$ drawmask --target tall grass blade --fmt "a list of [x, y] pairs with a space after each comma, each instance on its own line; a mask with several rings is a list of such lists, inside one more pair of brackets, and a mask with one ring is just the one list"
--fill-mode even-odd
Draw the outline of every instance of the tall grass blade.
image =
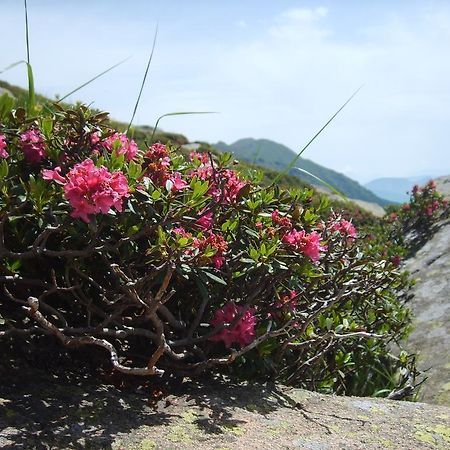
[[31, 64], [27, 63], [28, 88], [28, 112], [29, 114], [33, 114], [35, 107], [36, 102], [35, 97], [35, 93], [34, 80], [32, 68]]
[[295, 170], [297, 170], [310, 176], [316, 180], [323, 184], [327, 187], [334, 193], [339, 196], [345, 201], [349, 201], [348, 197], [343, 194], [336, 189], [330, 184], [319, 177], [306, 170], [301, 168], [295, 167]]
[[25, 29], [26, 45], [27, 57], [26, 62], [27, 66], [28, 88], [28, 99], [27, 104], [28, 114], [33, 114], [35, 107], [35, 94], [34, 79], [33, 74], [32, 67], [30, 63], [30, 56], [29, 33], [28, 13], [27, 4], [27, 0], [24, 0], [25, 20]]
[[28, 63], [24, 60], [20, 60], [22, 61], [18, 61], [11, 64], [1, 70], [0, 73], [1, 74], [21, 64], [25, 64]]
[[331, 117], [320, 129], [301, 150], [294, 158], [284, 170], [278, 174], [272, 182], [272, 185], [279, 181], [280, 178], [285, 175], [289, 172], [291, 168], [293, 168], [298, 160], [304, 152], [312, 143], [324, 130], [334, 119], [347, 105], [357, 94], [363, 86], [360, 86], [346, 101]]
[[131, 58], [129, 56], [121, 61], [115, 64], [99, 74], [95, 76], [81, 85], [77, 87], [59, 99], [56, 103], [60, 103], [61, 102], [71, 95], [83, 88], [107, 73], [119, 66]]
[[29, 34], [28, 15], [27, 4], [27, 0], [24, 0], [25, 16], [25, 23], [26, 41], [27, 59], [27, 63], [30, 64], [30, 53], [29, 38]]
[[156, 132], [158, 126], [161, 119], [167, 117], [172, 116], [185, 115], [206, 114], [216, 114], [219, 112], [211, 111], [202, 111], [198, 112], [174, 112], [165, 114], [159, 117], [156, 122], [152, 133], [151, 139], [151, 143], [153, 143], [154, 136]]
[[134, 119], [141, 97], [146, 81], [148, 74], [148, 73], [152, 60], [156, 44], [158, 31], [158, 26], [156, 26], [151, 52], [149, 57], [143, 79], [141, 85], [140, 90], [138, 95], [130, 121], [126, 130], [126, 134], [128, 135], [130, 129]]

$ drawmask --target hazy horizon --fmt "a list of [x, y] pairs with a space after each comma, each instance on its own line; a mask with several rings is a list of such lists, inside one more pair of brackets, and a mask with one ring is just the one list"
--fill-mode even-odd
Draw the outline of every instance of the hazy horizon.
[[[157, 22], [159, 31], [156, 50], [135, 123], [153, 125], [159, 115], [174, 111], [217, 111], [221, 114], [167, 118], [161, 122], [161, 128], [185, 134], [191, 140], [231, 143], [245, 137], [271, 139], [297, 151], [308, 141], [359, 85], [364, 84], [363, 89], [305, 153], [304, 157], [365, 183], [375, 178], [448, 175], [450, 164], [446, 148], [450, 132], [446, 117], [450, 117], [450, 61], [445, 57], [450, 51], [450, 3], [443, 1], [315, 2], [286, 0], [282, 2], [256, 1], [239, 2], [175, 1], [86, 1], [28, 0], [31, 53], [37, 91], [47, 96], [62, 95], [124, 58], [132, 56], [130, 60], [71, 97], [111, 112], [112, 118], [129, 121], [139, 89]], [[0, 0], [0, 13], [2, 17], [0, 70], [25, 56], [23, 4], [16, 0]], [[26, 75], [23, 65], [0, 74], [0, 79], [26, 88]]]

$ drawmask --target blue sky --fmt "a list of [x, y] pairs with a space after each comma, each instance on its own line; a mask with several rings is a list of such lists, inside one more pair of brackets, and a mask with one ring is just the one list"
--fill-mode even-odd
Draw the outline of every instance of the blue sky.
[[[137, 124], [153, 124], [159, 115], [172, 111], [211, 110], [221, 113], [207, 116], [187, 116], [165, 119], [160, 125], [165, 129], [184, 133], [192, 140], [232, 142], [243, 137], [267, 138], [280, 142], [295, 150], [301, 147], [361, 83], [364, 88], [342, 113], [308, 150], [304, 156], [363, 182], [382, 176], [444, 175], [450, 173], [449, 143], [450, 139], [450, 2], [428, 1], [336, 1], [310, 2], [283, 0], [277, 1], [186, 1], [28, 0], [32, 59], [37, 90], [49, 96], [62, 95], [121, 59], [132, 56], [126, 63], [73, 96], [72, 100], [80, 100], [110, 112], [114, 117], [125, 121], [130, 118], [152, 42], [155, 26], [159, 24], [158, 42], [150, 74], [136, 119]], [[0, 68], [25, 57], [23, 9], [21, 0], [0, 0]], [[27, 86], [24, 67], [16, 67], [0, 76], [11, 83]]]

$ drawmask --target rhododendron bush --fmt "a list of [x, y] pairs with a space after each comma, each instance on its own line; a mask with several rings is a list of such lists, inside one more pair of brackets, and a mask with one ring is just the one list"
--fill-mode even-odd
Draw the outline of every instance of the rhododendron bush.
[[43, 335], [68, 348], [101, 347], [116, 371], [139, 375], [171, 374], [192, 375], [208, 370], [224, 370], [243, 376], [277, 377], [292, 384], [339, 392], [374, 393], [399, 368], [408, 366], [410, 359], [390, 356], [388, 344], [404, 337], [409, 321], [408, 311], [396, 300], [396, 293], [406, 282], [393, 263], [376, 252], [367, 252], [364, 230], [358, 230], [350, 219], [330, 210], [325, 200], [315, 207], [311, 201], [312, 191], [262, 187], [257, 172], [250, 180], [241, 175], [238, 164], [226, 153], [219, 158], [207, 153], [182, 154], [178, 148], [153, 142], [140, 149], [131, 137], [109, 128], [106, 115], [81, 106], [74, 109], [58, 108], [27, 119], [24, 109], [13, 110], [0, 118], [0, 266], [1, 270], [0, 339], [20, 339], [26, 342]]

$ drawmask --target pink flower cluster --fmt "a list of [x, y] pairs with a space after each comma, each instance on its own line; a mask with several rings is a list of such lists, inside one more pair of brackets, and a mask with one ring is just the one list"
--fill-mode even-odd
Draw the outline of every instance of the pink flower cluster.
[[[208, 248], [216, 251], [212, 257], [207, 257], [209, 263], [213, 265], [216, 269], [220, 269], [223, 265], [225, 261], [224, 255], [228, 249], [228, 244], [221, 234], [216, 234], [211, 231], [205, 236], [200, 237], [194, 237], [182, 227], [173, 228], [173, 232], [181, 236], [193, 239], [192, 246], [199, 250], [201, 256]], [[185, 254], [192, 255], [192, 250], [187, 250]]]
[[188, 183], [180, 177], [182, 175], [178, 172], [170, 172], [170, 155], [166, 146], [160, 143], [154, 143], [145, 154], [144, 157], [146, 161], [146, 167], [145, 176], [147, 176], [151, 179], [153, 183], [159, 186], [166, 186], [167, 181], [171, 181], [172, 185], [171, 191], [175, 192], [188, 187]]
[[209, 247], [215, 250], [216, 252], [210, 259], [211, 263], [213, 264], [216, 269], [220, 269], [223, 265], [225, 261], [224, 255], [228, 248], [228, 244], [222, 235], [213, 233], [211, 230], [206, 237], [199, 239], [194, 239], [194, 247], [196, 247], [201, 251], [205, 251]]
[[205, 230], [209, 230], [212, 228], [214, 221], [214, 217], [212, 212], [204, 213], [203, 211], [199, 211], [201, 216], [195, 223], [200, 229]]
[[255, 309], [251, 308], [246, 310], [244, 306], [237, 305], [233, 302], [228, 302], [225, 306], [215, 312], [214, 316], [210, 323], [213, 327], [228, 326], [242, 313], [242, 316], [235, 325], [229, 328], [225, 328], [215, 335], [210, 338], [211, 341], [223, 341], [226, 347], [230, 348], [233, 343], [236, 343], [243, 347], [251, 343], [255, 338], [255, 328], [257, 321], [255, 315]]
[[6, 141], [6, 136], [2, 134], [0, 134], [0, 158], [7, 158], [9, 155], [6, 150], [7, 146]]
[[[111, 135], [101, 142], [101, 146], [106, 149], [111, 153], [115, 150], [117, 155], [125, 155], [126, 160], [130, 161], [134, 159], [138, 153], [138, 146], [134, 140], [129, 140], [124, 133], [115, 132], [115, 133]], [[96, 139], [94, 137], [94, 144]]]
[[208, 153], [202, 152], [197, 152], [193, 151], [195, 152], [191, 152], [189, 156], [191, 161], [193, 161], [198, 160], [201, 164], [206, 165], [209, 163], [209, 157]]
[[356, 229], [353, 224], [349, 221], [345, 220], [341, 220], [341, 221], [334, 223], [332, 227], [333, 231], [339, 231], [341, 235], [346, 236], [352, 240], [356, 238], [357, 237], [357, 233]]
[[117, 171], [111, 174], [104, 166], [96, 167], [91, 159], [86, 160], [74, 166], [64, 178], [60, 173], [61, 169], [57, 167], [53, 170], [43, 170], [43, 178], [47, 180], [54, 180], [59, 183], [64, 185], [65, 196], [71, 205], [73, 209], [71, 216], [75, 218], [79, 218], [89, 224], [90, 220], [89, 215], [99, 213], [107, 214], [110, 209], [114, 207], [117, 211], [121, 212], [123, 199], [129, 196], [127, 180], [121, 171]]
[[20, 142], [21, 148], [24, 154], [27, 161], [31, 163], [40, 163], [46, 156], [44, 139], [40, 131], [33, 128], [28, 130], [20, 135]]
[[278, 209], [277, 209], [272, 212], [271, 217], [273, 224], [281, 227], [285, 227], [290, 228], [292, 225], [290, 219], [286, 217], [281, 216]]
[[239, 191], [247, 184], [238, 179], [237, 173], [230, 169], [226, 169], [218, 171], [214, 171], [213, 166], [206, 164], [202, 164], [202, 165], [190, 173], [191, 178], [195, 176], [201, 180], [207, 180], [210, 185], [208, 192], [214, 199], [216, 201], [222, 204], [231, 204], [236, 202]]
[[287, 233], [283, 236], [282, 241], [297, 250], [302, 252], [306, 256], [310, 258], [313, 262], [317, 261], [320, 257], [320, 252], [326, 250], [326, 247], [320, 246], [321, 235], [315, 231], [309, 234], [307, 234], [304, 230], [300, 231], [293, 229]]

